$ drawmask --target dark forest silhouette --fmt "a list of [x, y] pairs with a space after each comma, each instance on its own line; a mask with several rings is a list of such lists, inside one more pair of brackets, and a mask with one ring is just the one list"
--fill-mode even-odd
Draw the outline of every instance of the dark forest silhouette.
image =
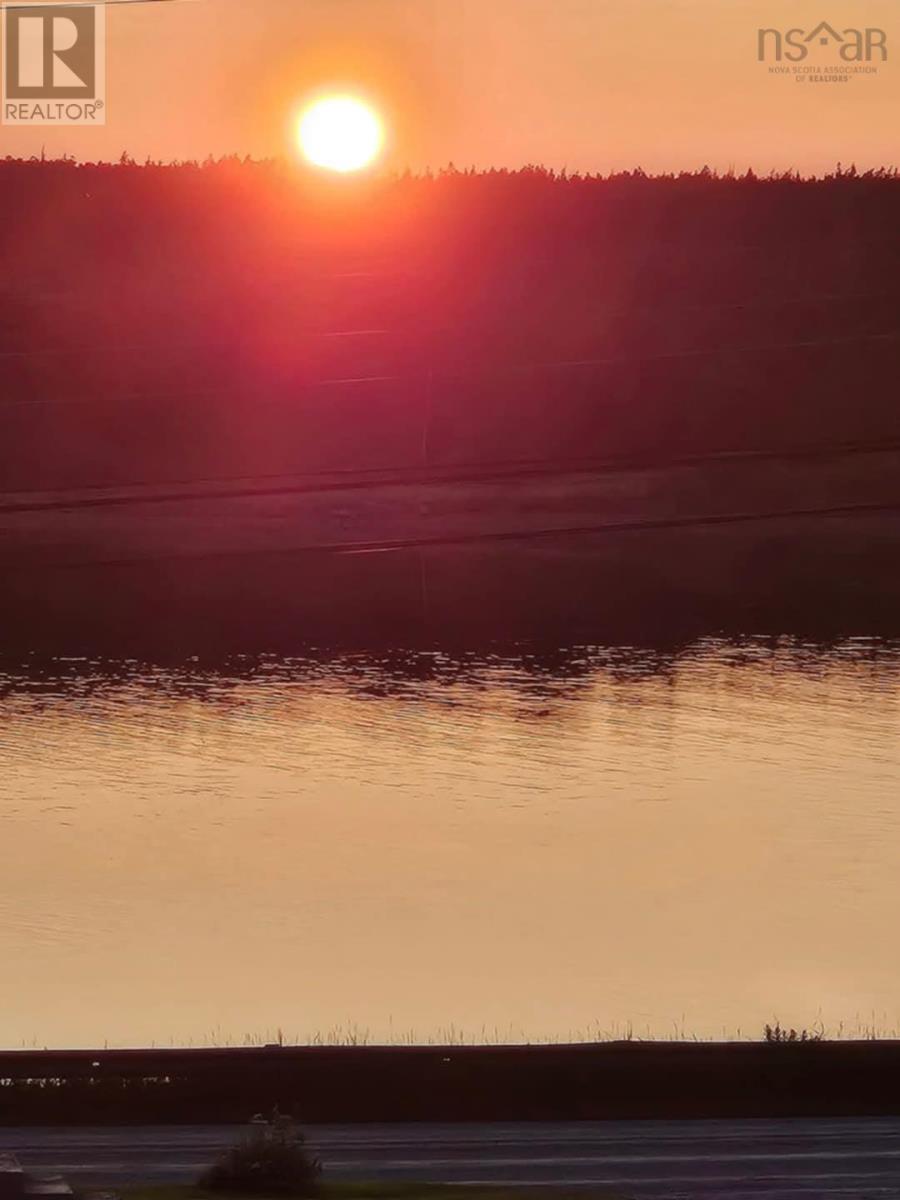
[[558, 175], [541, 169], [327, 180], [286, 163], [227, 160], [166, 166], [124, 160], [118, 165], [81, 165], [69, 160], [0, 162], [0, 482], [9, 490], [327, 471], [671, 456], [890, 442], [900, 435], [893, 390], [900, 368], [897, 275], [900, 264], [900, 181], [896, 171], [838, 170], [827, 178], [718, 176], [708, 170], [652, 178], [639, 171], [604, 178]]

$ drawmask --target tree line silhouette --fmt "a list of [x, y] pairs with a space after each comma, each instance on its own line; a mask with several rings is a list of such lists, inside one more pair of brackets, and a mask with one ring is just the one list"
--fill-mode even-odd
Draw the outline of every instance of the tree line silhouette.
[[900, 435], [892, 388], [900, 367], [898, 172], [840, 167], [823, 179], [698, 171], [652, 177], [639, 170], [601, 177], [543, 170], [444, 171], [391, 177], [323, 178], [288, 162], [230, 158], [202, 163], [136, 163], [125, 155], [118, 164], [84, 164], [69, 160], [0, 160], [0, 487], [19, 489], [326, 471], [621, 459], [807, 449], [889, 442]]

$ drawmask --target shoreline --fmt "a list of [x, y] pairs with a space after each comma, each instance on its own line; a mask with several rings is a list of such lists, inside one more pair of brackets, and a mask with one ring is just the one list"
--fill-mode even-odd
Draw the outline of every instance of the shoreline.
[[775, 1043], [619, 1042], [549, 1046], [280, 1047], [168, 1050], [0, 1051], [0, 1125], [245, 1123], [253, 1113], [279, 1107], [305, 1124], [348, 1123], [666, 1119], [887, 1116], [900, 1114], [900, 1040]]

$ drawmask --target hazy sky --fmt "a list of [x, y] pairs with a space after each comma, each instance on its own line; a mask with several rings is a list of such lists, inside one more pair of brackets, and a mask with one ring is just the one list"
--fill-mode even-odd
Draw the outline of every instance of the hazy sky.
[[[643, 0], [180, 0], [174, 3], [108, 9], [108, 125], [101, 129], [0, 128], [0, 153], [19, 155], [70, 152], [82, 158], [115, 158], [122, 152], [168, 159], [237, 152], [259, 156], [290, 151], [292, 115], [308, 94], [333, 87], [366, 93], [382, 110], [392, 135], [387, 161], [390, 166], [515, 165], [529, 162], [599, 171], [640, 165], [649, 170], [694, 166], [827, 169], [839, 160], [865, 166], [897, 162], [900, 107], [900, 21], [895, 0]], [[876, 26], [886, 30], [890, 57], [873, 75], [814, 86], [771, 73], [756, 57], [759, 26], [811, 29], [825, 18], [837, 28]], [[807, 64], [829, 65], [838, 59], [830, 49], [810, 56]]]

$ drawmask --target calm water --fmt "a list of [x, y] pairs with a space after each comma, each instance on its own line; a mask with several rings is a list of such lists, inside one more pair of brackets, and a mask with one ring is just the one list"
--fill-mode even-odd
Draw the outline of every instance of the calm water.
[[197, 1042], [270, 1036], [280, 1026], [289, 1039], [367, 1034], [370, 1039], [445, 1036], [562, 1038], [611, 1032], [757, 1035], [766, 1020], [888, 1031], [900, 1027], [900, 967], [894, 946], [900, 899], [900, 643], [855, 637], [824, 646], [786, 638], [698, 639], [671, 654], [592, 645], [536, 654], [525, 645], [499, 653], [380, 652], [234, 658], [212, 670], [195, 661], [168, 668], [97, 659], [28, 661], [0, 668], [0, 954], [6, 982], [0, 1000], [0, 1045]]

